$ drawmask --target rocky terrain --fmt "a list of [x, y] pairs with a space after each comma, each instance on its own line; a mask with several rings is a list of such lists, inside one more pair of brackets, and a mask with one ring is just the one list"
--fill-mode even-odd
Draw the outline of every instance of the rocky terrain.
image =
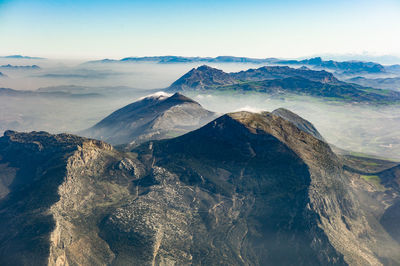
[[179, 93], [171, 95], [163, 93], [156, 93], [124, 107], [114, 112], [92, 127], [82, 132], [82, 135], [106, 141], [112, 144], [136, 144], [149, 140], [169, 138], [178, 136], [200, 127], [215, 118], [216, 114], [210, 111], [204, 109], [201, 105], [189, 98]]
[[272, 114], [279, 116], [286, 120], [291, 122], [292, 123], [298, 128], [318, 139], [322, 141], [326, 141], [324, 139], [318, 131], [314, 126], [313, 124], [287, 109], [283, 108], [280, 108], [273, 111]]
[[[22, 133], [7, 131], [0, 140], [0, 265], [274, 265], [396, 265], [400, 263], [399, 243], [396, 239], [394, 212], [386, 213], [398, 203], [398, 189], [393, 182], [382, 182], [365, 176], [376, 176], [370, 172], [366, 174], [352, 164], [351, 159], [336, 155], [322, 139], [312, 124], [287, 110], [279, 109], [271, 113], [236, 112], [224, 115], [196, 130], [176, 138], [146, 142], [128, 152], [120, 152], [104, 142], [65, 134], [53, 135], [43, 132]], [[397, 168], [380, 169], [382, 180], [399, 180]]]
[[312, 70], [305, 68], [294, 69], [294, 68], [274, 66], [275, 67], [263, 67], [235, 73], [226, 73], [220, 70], [206, 66], [201, 66], [188, 72], [172, 84], [166, 90], [171, 92], [180, 91], [207, 91], [230, 92], [234, 91], [239, 92], [256, 92], [265, 93], [277, 96], [292, 95], [306, 95], [330, 100], [379, 104], [387, 104], [398, 103], [400, 100], [400, 92], [382, 89], [375, 89], [341, 81], [337, 79], [330, 73], [323, 70], [319, 71]]

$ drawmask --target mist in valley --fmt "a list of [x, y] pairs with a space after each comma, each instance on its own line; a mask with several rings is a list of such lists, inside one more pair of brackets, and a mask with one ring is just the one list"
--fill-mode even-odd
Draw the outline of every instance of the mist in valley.
[[[0, 78], [0, 88], [10, 88], [16, 90], [29, 90], [45, 92], [70, 92], [71, 96], [12, 96], [0, 95], [0, 133], [8, 129], [22, 131], [47, 131], [52, 133], [67, 132], [75, 133], [90, 127], [112, 112], [146, 95], [162, 90], [191, 69], [202, 64], [165, 64], [143, 63], [86, 63], [82, 61], [64, 60], [53, 60], [11, 59], [1, 58], [0, 65], [10, 64], [15, 66], [38, 65], [40, 69], [25, 70], [0, 68], [5, 77]], [[191, 92], [185, 94], [202, 104], [205, 108], [222, 114], [239, 110], [260, 111], [271, 111], [280, 107], [287, 108], [313, 123], [328, 142], [340, 148], [356, 152], [360, 152], [397, 160], [400, 160], [400, 105], [392, 105], [378, 106], [363, 104], [342, 103], [301, 96], [290, 96], [279, 98], [260, 93], [197, 93]], [[226, 64], [207, 64], [228, 72], [233, 72], [261, 67], [263, 65], [224, 63]]]

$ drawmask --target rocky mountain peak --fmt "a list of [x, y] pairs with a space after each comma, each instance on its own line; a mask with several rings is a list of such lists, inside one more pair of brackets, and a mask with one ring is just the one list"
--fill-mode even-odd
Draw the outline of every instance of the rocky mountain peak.
[[200, 104], [190, 98], [178, 92], [177, 92], [173, 94], [173, 95], [166, 99], [166, 102], [172, 102], [176, 104], [185, 103], [191, 103]]
[[180, 93], [176, 93], [172, 95], [164, 93], [159, 93], [156, 95], [145, 97], [114, 112], [92, 127], [82, 132], [83, 135], [104, 140], [113, 144], [127, 144], [132, 143], [134, 144], [143, 142], [147, 140], [173, 137], [186, 133], [192, 129], [196, 129], [215, 118], [215, 114], [205, 109], [198, 103]]
[[194, 68], [188, 72], [172, 84], [168, 89], [170, 91], [179, 91], [196, 88], [197, 89], [206, 89], [210, 87], [210, 86], [234, 84], [237, 81], [233, 78], [227, 73], [221, 70], [207, 66], [208, 65], [203, 65], [197, 68]]
[[285, 109], [279, 109], [274, 112], [270, 113], [271, 112], [254, 113], [242, 111], [228, 114], [228, 116], [244, 125], [247, 128], [254, 134], [269, 134], [278, 139], [297, 153], [299, 157], [300, 157], [309, 164], [320, 164], [334, 172], [340, 168], [338, 160], [336, 156], [322, 138], [318, 138], [319, 134], [309, 121], [305, 120], [291, 112]]

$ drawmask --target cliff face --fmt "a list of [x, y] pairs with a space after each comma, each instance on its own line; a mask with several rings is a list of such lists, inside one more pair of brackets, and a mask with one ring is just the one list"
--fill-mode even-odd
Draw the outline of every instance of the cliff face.
[[386, 232], [363, 200], [378, 202], [362, 188], [358, 176], [343, 170], [341, 159], [334, 154], [326, 143], [304, 130], [305, 120], [294, 124], [292, 115], [286, 118], [267, 112], [259, 114], [239, 112], [222, 116], [197, 130], [176, 138], [145, 143], [129, 152], [118, 152], [106, 143], [66, 134], [54, 135], [43, 132], [21, 133], [7, 131], [0, 141], [0, 182], [1, 186], [0, 213], [0, 265], [7, 265], [164, 265], [347, 265], [375, 265], [400, 263], [399, 246]]
[[112, 146], [98, 141], [90, 140], [67, 134], [53, 135], [43, 132], [21, 133], [6, 131], [4, 135], [0, 140], [0, 179], [4, 189], [0, 203], [0, 240], [0, 265], [42, 265], [47, 263], [50, 249], [49, 237], [55, 226], [55, 218], [49, 210], [60, 200], [58, 189], [64, 182], [69, 170], [68, 164], [72, 157], [84, 150], [101, 150], [112, 151]]

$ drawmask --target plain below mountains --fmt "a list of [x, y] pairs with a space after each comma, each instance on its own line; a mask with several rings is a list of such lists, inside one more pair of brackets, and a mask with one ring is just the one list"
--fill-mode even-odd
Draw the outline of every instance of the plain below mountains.
[[381, 104], [396, 103], [400, 101], [400, 93], [395, 91], [365, 87], [355, 84], [339, 81], [333, 74], [323, 70], [319, 71], [312, 70], [305, 68], [300, 68], [296, 69], [285, 66], [266, 66], [255, 69], [251, 69], [234, 73], [228, 73], [227, 72], [204, 65], [197, 68], [194, 68], [173, 83], [166, 90], [170, 92], [179, 91], [216, 91], [220, 92], [224, 91], [251, 92], [259, 92], [274, 95], [283, 95], [288, 94], [312, 96], [332, 100]]
[[82, 135], [106, 141], [112, 144], [129, 144], [134, 145], [148, 140], [170, 138], [178, 136], [200, 127], [216, 118], [216, 114], [203, 108], [200, 104], [189, 98], [179, 93], [171, 95], [161, 92], [143, 98], [116, 111], [111, 114], [92, 127], [80, 133]]
[[34, 90], [16, 90], [9, 88], [0, 88], [0, 96], [19, 97], [41, 97], [60, 98], [58, 97], [67, 98], [86, 98], [101, 97], [102, 95], [98, 93], [93, 92], [83, 93], [76, 93], [69, 91], [56, 91]]
[[157, 90], [145, 90], [141, 91], [131, 87], [123, 86], [88, 86], [66, 85], [61, 85], [59, 86], [42, 87], [35, 90], [16, 90], [9, 88], [0, 88], [0, 96], [23, 97], [45, 97], [68, 98], [81, 98], [85, 99], [90, 98], [97, 98], [102, 97], [106, 98], [129, 97], [134, 97], [141, 96]]
[[311, 123], [282, 108], [272, 113], [237, 112], [224, 115], [196, 130], [175, 138], [146, 142], [128, 152], [122, 152], [103, 142], [66, 134], [53, 135], [43, 132], [22, 133], [7, 131], [0, 140], [0, 265], [255, 265], [399, 265], [400, 259], [396, 213], [399, 200], [398, 171], [394, 168], [380, 175], [364, 174], [349, 166], [345, 167], [346, 161], [331, 150]]

